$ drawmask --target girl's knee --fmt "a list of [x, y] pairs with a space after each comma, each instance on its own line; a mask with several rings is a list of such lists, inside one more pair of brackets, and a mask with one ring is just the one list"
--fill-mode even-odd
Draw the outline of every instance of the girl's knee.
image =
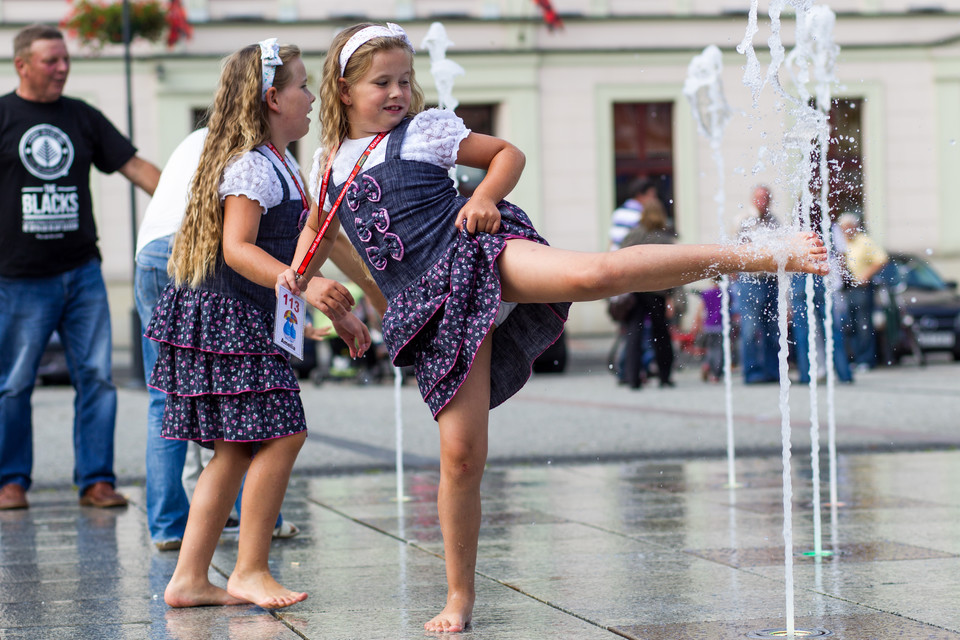
[[599, 256], [594, 259], [584, 261], [578, 268], [563, 275], [566, 288], [573, 294], [571, 298], [577, 300], [595, 299], [597, 292], [611, 281], [611, 268], [607, 261], [602, 259], [607, 256]]
[[450, 479], [459, 482], [479, 481], [482, 476], [486, 461], [486, 452], [483, 448], [466, 445], [449, 445], [442, 448], [441, 456], [441, 472]]

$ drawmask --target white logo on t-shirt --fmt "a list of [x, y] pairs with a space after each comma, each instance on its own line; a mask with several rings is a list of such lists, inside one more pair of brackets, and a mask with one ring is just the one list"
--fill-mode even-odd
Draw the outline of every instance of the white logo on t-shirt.
[[20, 141], [19, 152], [21, 160], [25, 168], [35, 177], [45, 180], [52, 180], [66, 175], [70, 170], [74, 157], [74, 149], [70, 138], [60, 129], [50, 124], [39, 124], [26, 131]]

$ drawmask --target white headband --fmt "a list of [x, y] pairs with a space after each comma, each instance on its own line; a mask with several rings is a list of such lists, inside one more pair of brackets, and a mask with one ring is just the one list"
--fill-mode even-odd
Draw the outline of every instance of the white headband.
[[266, 92], [273, 84], [277, 65], [282, 67], [283, 63], [279, 55], [279, 47], [277, 38], [272, 38], [259, 42], [261, 54], [262, 78], [261, 101], [266, 100]]
[[342, 48], [339, 57], [340, 73], [340, 77], [343, 77], [346, 66], [350, 58], [360, 46], [375, 38], [382, 37], [392, 37], [401, 38], [405, 44], [409, 46], [412, 52], [414, 49], [412, 43], [403, 29], [399, 25], [392, 23], [386, 23], [386, 26], [375, 25], [363, 28], [352, 36]]

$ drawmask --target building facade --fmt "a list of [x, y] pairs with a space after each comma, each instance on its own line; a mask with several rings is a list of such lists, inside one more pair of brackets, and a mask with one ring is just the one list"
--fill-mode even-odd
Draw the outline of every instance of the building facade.
[[[419, 46], [432, 22], [441, 21], [452, 43], [446, 55], [465, 69], [452, 90], [470, 127], [509, 139], [527, 154], [526, 171], [510, 199], [524, 208], [553, 246], [590, 251], [606, 250], [610, 217], [632, 175], [661, 177], [661, 194], [683, 243], [716, 242], [729, 231], [757, 182], [773, 188], [775, 212], [783, 219], [792, 217], [798, 196], [793, 176], [802, 161], [786, 150], [794, 122], [789, 105], [797, 92], [784, 68], [779, 77], [787, 98], [768, 82], [755, 97], [744, 81], [745, 56], [737, 51], [747, 31], [750, 0], [552, 0], [564, 25], [551, 30], [533, 0], [367, 0], [361, 4], [318, 0], [182, 0], [194, 29], [192, 38], [169, 49], [161, 43], [133, 42], [132, 50], [133, 137], [143, 156], [161, 165], [179, 141], [194, 128], [213, 96], [221, 58], [239, 47], [269, 37], [300, 45], [314, 85], [327, 46], [337, 30], [361, 20], [401, 22], [417, 47], [416, 72], [430, 102], [438, 100], [427, 54]], [[834, 40], [840, 47], [830, 113], [833, 124], [830, 166], [835, 178], [833, 206], [862, 213], [872, 235], [890, 249], [922, 253], [952, 280], [960, 274], [960, 86], [960, 0], [941, 0], [919, 6], [912, 0], [835, 0], [823, 3], [836, 13]], [[104, 267], [118, 318], [131, 308], [133, 224], [128, 184], [120, 177], [95, 174], [93, 181]], [[114, 44], [92, 52], [69, 40], [74, 62], [66, 92], [97, 105], [124, 131], [127, 127], [124, 49]], [[699, 130], [683, 89], [690, 61], [710, 44], [722, 50], [722, 83], [731, 114], [719, 148], [724, 170], [718, 173], [717, 154]], [[0, 72], [10, 91], [16, 86], [11, 40], [19, 28], [33, 21], [59, 22], [71, 6], [64, 0], [0, 0], [0, 49], [7, 58]], [[571, 333], [599, 333], [612, 329], [602, 304], [576, 304], [571, 315]], [[766, 42], [776, 33], [767, 14], [769, 2], [761, 1], [754, 46], [764, 72], [772, 58]], [[316, 129], [300, 142], [296, 152], [306, 171], [317, 143]], [[779, 33], [789, 54], [797, 31], [791, 12], [784, 12]], [[149, 201], [141, 193], [136, 199], [139, 215]], [[117, 329], [118, 345], [130, 338]]]

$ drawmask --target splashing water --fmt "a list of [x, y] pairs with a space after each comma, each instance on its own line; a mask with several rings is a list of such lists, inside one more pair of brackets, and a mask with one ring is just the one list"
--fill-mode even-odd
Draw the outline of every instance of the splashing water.
[[[804, 25], [806, 47], [813, 63], [816, 103], [822, 115], [819, 133], [819, 166], [821, 225], [821, 235], [833, 262], [838, 262], [832, 254], [833, 246], [828, 197], [830, 180], [828, 158], [829, 136], [829, 124], [827, 119], [832, 99], [832, 88], [837, 81], [835, 69], [839, 48], [835, 43], [833, 35], [836, 16], [828, 7], [813, 7], [807, 15]], [[839, 265], [833, 265], [831, 276], [825, 282], [826, 290], [824, 316], [824, 328], [826, 348], [828, 439], [830, 482], [830, 504], [838, 504], [837, 482], [834, 345], [833, 314], [834, 299], [841, 286]]]
[[[447, 36], [445, 28], [441, 22], [433, 22], [421, 44], [421, 48], [427, 49], [431, 60], [431, 73], [438, 92], [438, 104], [441, 109], [454, 111], [459, 103], [453, 96], [452, 92], [455, 78], [460, 75], [465, 75], [465, 70], [460, 65], [446, 58], [446, 50], [454, 44]], [[458, 185], [457, 168], [452, 166], [448, 172], [456, 187]]]
[[718, 47], [710, 45], [691, 61], [683, 89], [684, 94], [690, 102], [700, 133], [712, 142], [722, 138], [723, 129], [730, 118], [730, 110], [724, 95], [722, 83], [722, 54]]
[[[440, 22], [433, 22], [419, 47], [428, 51], [431, 62], [431, 74], [434, 80], [438, 94], [438, 104], [441, 109], [454, 111], [459, 103], [452, 95], [454, 80], [457, 76], [464, 75], [465, 71], [460, 65], [446, 58], [446, 50], [454, 44], [448, 37], [444, 25]], [[401, 410], [401, 398], [402, 376], [400, 369], [395, 367], [395, 388], [397, 448], [396, 457], [397, 479], [397, 502], [402, 503], [404, 499], [403, 484], [403, 471], [402, 444], [403, 424]], [[456, 186], [458, 180], [455, 167], [452, 167], [448, 173]]]
[[[431, 71], [438, 93], [438, 103], [441, 109], [455, 110], [459, 102], [453, 98], [452, 91], [455, 77], [465, 74], [465, 70], [458, 64], [446, 58], [446, 50], [454, 44], [447, 36], [445, 28], [441, 22], [433, 22], [419, 47], [428, 51], [431, 61]], [[401, 505], [405, 501], [403, 475], [403, 431], [402, 408], [401, 399], [402, 371], [394, 366], [395, 425], [396, 445], [397, 503]], [[450, 169], [450, 178], [457, 184], [456, 166]], [[398, 519], [402, 520], [402, 506], [398, 507]]]
[[455, 78], [460, 75], [464, 75], [465, 71], [460, 65], [446, 58], [446, 52], [454, 43], [448, 39], [445, 28], [441, 22], [433, 22], [420, 46], [428, 51], [431, 61], [431, 71], [438, 93], [438, 101], [440, 108], [453, 111], [460, 103], [454, 99], [452, 92]]
[[[797, 16], [797, 42], [787, 61], [793, 80], [804, 106], [810, 114], [810, 121], [815, 124], [815, 138], [818, 144], [819, 165], [817, 169], [820, 186], [820, 232], [828, 251], [832, 249], [828, 194], [829, 184], [829, 168], [827, 160], [830, 129], [828, 119], [832, 95], [832, 86], [836, 83], [835, 64], [839, 49], [834, 43], [833, 35], [835, 16], [829, 8], [822, 6], [811, 7]], [[818, 411], [816, 385], [816, 332], [814, 286], [814, 277], [807, 275], [806, 280], [806, 294], [810, 355], [811, 441], [812, 479], [814, 514], [814, 555], [819, 558], [822, 554]], [[833, 326], [833, 297], [838, 287], [835, 277], [826, 288], [824, 310], [825, 366], [827, 377], [829, 440], [831, 479], [831, 502], [836, 502], [835, 408], [834, 403], [835, 380]], [[814, 105], [809, 107], [811, 96], [806, 87], [811, 81], [815, 82]], [[804, 228], [813, 229], [808, 207], [804, 213]], [[808, 200], [812, 198], [811, 190], [804, 188], [803, 193]]]
[[[799, 195], [792, 223], [800, 222], [805, 229], [812, 229], [813, 195], [810, 190], [813, 169], [810, 159], [815, 154], [814, 142], [819, 140], [819, 163], [821, 231], [825, 244], [830, 247], [830, 228], [827, 194], [829, 178], [826, 156], [829, 133], [828, 117], [831, 86], [835, 83], [834, 64], [839, 50], [833, 42], [834, 14], [826, 7], [813, 7], [813, 0], [789, 0], [796, 13], [796, 45], [788, 56], [782, 43], [780, 17], [786, 4], [785, 0], [771, 0], [768, 10], [772, 32], [768, 40], [771, 58], [766, 74], [762, 76], [752, 41], [757, 32], [757, 0], [752, 0], [745, 37], [736, 50], [747, 57], [743, 81], [752, 91], [755, 109], [762, 89], [768, 83], [773, 88], [780, 105], [787, 105], [794, 124], [784, 137], [785, 154], [797, 159], [798, 170], [788, 177], [788, 192]], [[789, 283], [781, 268], [778, 291], [780, 346], [780, 399], [783, 470], [784, 546], [786, 594], [786, 632], [791, 638], [794, 634], [793, 595], [792, 485], [790, 463], [789, 379], [787, 365], [787, 311]], [[805, 276], [805, 292], [809, 343], [811, 420], [811, 453], [813, 465], [814, 519], [816, 555], [821, 553], [819, 486], [819, 430], [816, 386], [817, 374], [815, 284], [813, 276]], [[831, 416], [831, 452], [836, 451], [833, 442], [833, 373], [832, 290], [828, 287], [826, 298], [825, 323], [828, 387], [828, 405]], [[781, 84], [779, 74], [784, 65], [791, 78], [797, 95], [790, 95]], [[808, 87], [812, 75], [816, 80], [816, 99], [813, 107]], [[832, 452], [831, 457], [831, 488], [833, 493], [835, 472]]]
[[[403, 382], [402, 377], [402, 370], [398, 367], [394, 367], [395, 428], [396, 446], [395, 459], [397, 482], [397, 493], [396, 497], [398, 505], [402, 505], [404, 501], [404, 488], [403, 439], [403, 427], [401, 395], [402, 386]], [[398, 506], [398, 517], [402, 524], [402, 506]]]
[[752, 90], [754, 108], [759, 107], [759, 96], [763, 86], [763, 80], [760, 70], [760, 64], [753, 45], [753, 39], [758, 31], [757, 19], [758, 9], [758, 0], [752, 0], [748, 15], [748, 26], [743, 40], [737, 47], [738, 54], [745, 55], [747, 59], [744, 72], [743, 83]]
[[787, 356], [788, 352], [786, 307], [790, 288], [789, 281], [781, 265], [778, 269], [778, 306], [780, 310], [778, 318], [780, 350], [778, 354], [780, 378], [779, 404], [781, 415], [783, 502], [783, 529], [785, 572], [785, 611], [786, 629], [788, 637], [794, 637], [794, 588], [793, 565], [792, 516], [792, 499], [793, 495], [791, 473], [791, 432], [789, 398], [790, 380], [788, 374]]
[[[715, 198], [721, 242], [727, 242], [725, 220], [724, 161], [721, 149], [723, 130], [730, 118], [730, 110], [724, 94], [722, 83], [722, 54], [716, 45], [710, 45], [689, 64], [683, 92], [690, 103], [700, 134], [709, 140], [717, 173], [718, 185]], [[723, 367], [725, 390], [727, 436], [728, 488], [736, 487], [732, 386], [732, 368], [729, 276], [723, 275], [720, 282], [723, 346]]]

